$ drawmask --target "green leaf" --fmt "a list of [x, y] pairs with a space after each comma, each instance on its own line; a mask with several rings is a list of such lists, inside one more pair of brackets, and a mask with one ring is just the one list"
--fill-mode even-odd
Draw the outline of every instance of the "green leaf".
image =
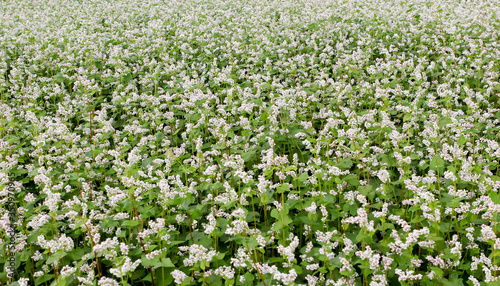
[[356, 235], [356, 240], [359, 241], [363, 241], [364, 233], [361, 231], [360, 230], [357, 236]]
[[349, 207], [349, 212], [352, 216], [356, 216], [357, 215], [357, 211], [359, 207], [355, 204], [351, 205]]
[[443, 270], [437, 267], [431, 266], [430, 269], [435, 272], [437, 277], [442, 277], [443, 273]]
[[286, 192], [290, 191], [290, 189], [288, 185], [287, 184], [283, 184], [283, 185], [277, 188], [277, 191], [280, 191], [277, 193]]
[[225, 258], [225, 253], [221, 252], [223, 253], [219, 253], [219, 254], [215, 256], [215, 260], [223, 260], [224, 256]]
[[243, 152], [242, 157], [245, 162], [249, 162], [252, 161], [253, 158], [255, 158], [256, 152], [255, 150], [251, 150], [247, 152]]
[[76, 248], [70, 253], [72, 258], [75, 260], [80, 260], [85, 253], [84, 249], [80, 248]]
[[437, 155], [435, 155], [430, 163], [430, 169], [432, 170], [436, 170], [436, 166], [442, 168], [440, 167], [444, 167], [444, 160]]
[[141, 258], [141, 263], [144, 267], [148, 268], [153, 266], [157, 263], [161, 263], [159, 261], [159, 256], [154, 257], [152, 260], [145, 258], [147, 257], [143, 254]]
[[412, 114], [410, 113], [406, 113], [404, 117], [403, 116], [403, 121], [406, 122], [410, 120], [412, 116]]
[[275, 218], [279, 220], [281, 218], [281, 214], [279, 213], [277, 209], [272, 209], [271, 213], [271, 217]]
[[358, 188], [358, 191], [362, 194], [366, 196], [369, 194], [373, 187], [370, 185], [366, 185], [368, 186], [362, 186]]
[[360, 184], [358, 179], [356, 175], [352, 174], [346, 176], [342, 179], [345, 181], [354, 186], [359, 186]]
[[152, 159], [148, 157], [149, 158], [144, 159], [142, 162], [142, 166], [145, 168], [147, 168], [148, 165], [152, 164]]
[[46, 263], [49, 264], [51, 264], [56, 261], [60, 261], [59, 260], [67, 255], [67, 253], [63, 252], [57, 252], [56, 254], [52, 254], [48, 259]]
[[164, 136], [163, 133], [159, 132], [156, 134], [156, 138], [158, 142], [161, 142]]
[[158, 262], [154, 264], [153, 269], [153, 270], [160, 267], [164, 267], [168, 268], [171, 267], [175, 267], [175, 266], [170, 259], [171, 258], [162, 258], [163, 262]]
[[67, 281], [68, 277], [64, 277], [66, 278], [59, 278], [58, 280], [54, 280], [50, 285], [51, 286], [65, 286]]
[[344, 159], [340, 160], [338, 166], [343, 168], [346, 169], [350, 169], [352, 167], [353, 163], [351, 159], [349, 158]]
[[285, 215], [284, 218], [284, 224], [283, 221], [283, 217], [282, 215], [274, 225], [273, 230], [277, 231], [284, 227], [285, 226], [286, 226], [293, 222], [293, 220], [287, 215]]
[[93, 158], [93, 154], [92, 150], [90, 151], [88, 151], [84, 153], [87, 157], [92, 158]]
[[462, 133], [460, 137], [461, 138], [459, 138], [457, 143], [459, 143], [457, 144], [461, 146], [464, 145], [466, 143], [466, 139]]
[[263, 192], [260, 197], [261, 201], [262, 204], [266, 204], [269, 200], [269, 196], [268, 196], [267, 192]]
[[436, 235], [437, 234], [431, 233], [427, 236], [427, 239], [432, 240], [438, 242], [436, 241], [440, 241], [444, 239], [443, 238]]
[[28, 173], [28, 170], [24, 169], [19, 169], [11, 172], [15, 174], [15, 175], [19, 175], [23, 174]]
[[305, 182], [309, 176], [307, 173], [308, 172], [305, 172], [301, 174], [301, 176], [300, 174], [298, 178], [300, 182]]
[[25, 249], [21, 254], [20, 259], [20, 261], [24, 262], [28, 260], [28, 258], [29, 260], [31, 256], [29, 252]]
[[365, 196], [369, 197], [371, 201], [373, 198], [375, 195], [376, 194], [372, 191], [373, 189], [374, 188], [370, 185], [366, 185], [368, 186], [362, 186], [358, 187], [358, 191]]
[[489, 196], [495, 204], [500, 204], [500, 194], [492, 192], [491, 193], [490, 191]]
[[452, 120], [451, 119], [446, 117], [442, 117], [439, 121], [438, 126], [442, 128], [445, 128], [447, 124], [451, 124], [452, 122]]
[[139, 223], [139, 221], [135, 220], [126, 220], [122, 225], [124, 226], [128, 226], [133, 227], [138, 225]]
[[[490, 282], [486, 285], [491, 286], [500, 286], [500, 279], [499, 279], [496, 281]], [[454, 284], [457, 285], [464, 285], [462, 284]], [[449, 285], [451, 286], [451, 284], [447, 284]]]
[[46, 274], [44, 275], [39, 277], [35, 279], [35, 284], [36, 286], [41, 284], [45, 282], [50, 280], [56, 276], [53, 274]]

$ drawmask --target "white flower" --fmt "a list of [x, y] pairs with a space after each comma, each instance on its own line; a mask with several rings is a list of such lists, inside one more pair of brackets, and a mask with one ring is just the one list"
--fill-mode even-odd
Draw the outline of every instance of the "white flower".
[[141, 262], [140, 258], [133, 263], [129, 257], [125, 257], [125, 262], [120, 267], [116, 268], [111, 268], [109, 272], [118, 277], [120, 277], [130, 272], [134, 271]]
[[316, 202], [312, 202], [312, 203], [310, 207], [306, 207], [305, 209], [306, 211], [311, 213], [314, 214], [316, 213], [317, 207], [315, 203]]
[[379, 170], [377, 174], [378, 178], [384, 183], [388, 182], [390, 178], [390, 175], [388, 171], [386, 170]]
[[106, 277], [101, 277], [101, 278], [98, 282], [98, 286], [119, 286], [119, 284], [116, 280]]
[[198, 262], [204, 260], [202, 261], [210, 262], [214, 256], [215, 256], [219, 253], [213, 250], [210, 251], [201, 245], [194, 244], [188, 247], [184, 246], [178, 248], [182, 251], [186, 251], [189, 253], [189, 257], [184, 260], [183, 262], [185, 266], [191, 266]]
[[235, 271], [232, 267], [228, 266], [221, 266], [214, 271], [214, 274], [218, 275], [222, 277], [227, 280], [230, 279], [231, 279], [234, 277]]
[[18, 280], [19, 286], [27, 286], [29, 281], [29, 278], [21, 278]]
[[48, 186], [52, 185], [52, 180], [44, 174], [39, 174], [35, 176], [34, 179], [35, 184], [39, 185], [40, 184], [42, 183]]
[[51, 253], [55, 253], [59, 250], [61, 250], [70, 251], [74, 246], [73, 240], [69, 237], [67, 237], [64, 233], [60, 235], [59, 239], [55, 238], [57, 239], [47, 241], [45, 240], [45, 236], [43, 235], [38, 236], [36, 244], [40, 245], [41, 247], [45, 249], [49, 249]]
[[68, 266], [69, 265], [66, 265], [61, 269], [61, 273], [60, 271], [62, 278], [67, 277], [76, 271], [76, 268]]
[[171, 274], [174, 279], [174, 281], [176, 284], [180, 284], [182, 283], [184, 279], [188, 277], [185, 273], [181, 271], [176, 269], [177, 270], [172, 271]]
[[454, 174], [450, 171], [448, 171], [448, 170], [444, 172], [444, 178], [447, 179], [451, 180], [451, 181], [455, 182], [457, 179]]
[[207, 217], [208, 221], [208, 224], [204, 223], [202, 223], [202, 227], [203, 226], [205, 230], [204, 231], [205, 234], [210, 234], [215, 230], [216, 224], [216, 220], [213, 214], [214, 213], [209, 213]]

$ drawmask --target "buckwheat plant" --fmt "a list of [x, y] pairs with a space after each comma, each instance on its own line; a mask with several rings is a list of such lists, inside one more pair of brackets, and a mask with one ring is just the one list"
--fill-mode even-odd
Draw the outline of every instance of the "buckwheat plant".
[[[66, 1], [45, 0], [3, 0], [0, 11], [0, 285], [120, 285], [260, 285], [339, 285], [500, 285], [500, 163], [500, 81], [500, 1], [488, 0], [346, 0], [230, 0]], [[11, 260], [15, 262], [15, 279], [7, 276]], [[14, 206], [9, 200], [8, 183], [13, 183]]]

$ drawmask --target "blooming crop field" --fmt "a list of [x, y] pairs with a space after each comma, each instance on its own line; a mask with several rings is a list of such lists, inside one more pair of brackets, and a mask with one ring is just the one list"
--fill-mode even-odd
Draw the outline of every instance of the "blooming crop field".
[[441, 285], [500, 285], [500, 107], [500, 2], [496, 0], [178, 0], [2, 0], [0, 8], [0, 285], [75, 285], [115, 286], [135, 285], [224, 285], [255, 286], [288, 285]]

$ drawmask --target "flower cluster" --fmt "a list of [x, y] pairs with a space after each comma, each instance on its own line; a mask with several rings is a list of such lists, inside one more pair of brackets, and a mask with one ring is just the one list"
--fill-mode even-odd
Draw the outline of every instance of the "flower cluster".
[[[147, 1], [117, 0], [101, 1], [3, 0], [0, 16], [0, 226], [0, 245], [10, 240], [20, 276], [17, 284], [114, 285], [194, 285], [372, 285], [481, 285], [500, 282], [500, 215], [500, 159], [499, 0], [384, 1], [380, 0], [282, 0], [278, 1], [210, 0]], [[11, 180], [15, 186], [17, 221], [9, 219], [5, 186]], [[11, 238], [9, 226], [14, 226], [20, 235]]]

